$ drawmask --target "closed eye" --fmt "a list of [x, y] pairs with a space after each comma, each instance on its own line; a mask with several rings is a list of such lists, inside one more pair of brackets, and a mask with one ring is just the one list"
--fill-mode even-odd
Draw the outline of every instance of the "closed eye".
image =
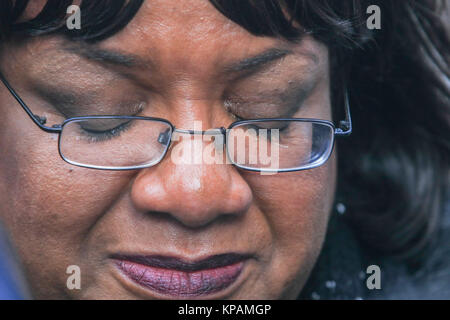
[[84, 134], [88, 137], [91, 142], [98, 142], [110, 140], [114, 138], [118, 137], [124, 132], [130, 128], [132, 124], [132, 119], [122, 123], [110, 129], [105, 129], [100, 127], [96, 127], [88, 126], [84, 123], [80, 123], [80, 126]]

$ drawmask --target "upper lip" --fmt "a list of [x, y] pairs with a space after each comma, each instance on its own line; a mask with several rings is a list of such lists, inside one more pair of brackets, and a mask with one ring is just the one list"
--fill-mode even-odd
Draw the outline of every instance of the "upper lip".
[[127, 261], [157, 268], [176, 270], [184, 272], [193, 272], [202, 270], [213, 269], [235, 264], [251, 258], [253, 256], [249, 254], [233, 253], [212, 255], [203, 259], [192, 261], [171, 256], [155, 255], [131, 255], [117, 254], [112, 256], [113, 259], [118, 260]]

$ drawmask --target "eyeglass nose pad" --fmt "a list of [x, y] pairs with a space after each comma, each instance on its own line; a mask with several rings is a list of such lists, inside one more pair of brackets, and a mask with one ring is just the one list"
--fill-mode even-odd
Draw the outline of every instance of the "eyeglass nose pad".
[[170, 140], [170, 129], [166, 129], [165, 131], [159, 134], [158, 139], [157, 141], [161, 144], [165, 146], [167, 146], [169, 144]]
[[226, 129], [222, 127], [221, 128], [215, 129], [211, 129], [205, 132], [205, 134], [213, 136], [214, 139], [215, 151], [220, 153], [223, 152], [224, 148], [226, 133]]
[[214, 135], [214, 140], [215, 148], [216, 152], [220, 152], [219, 153], [223, 152], [224, 146], [224, 135], [221, 133]]

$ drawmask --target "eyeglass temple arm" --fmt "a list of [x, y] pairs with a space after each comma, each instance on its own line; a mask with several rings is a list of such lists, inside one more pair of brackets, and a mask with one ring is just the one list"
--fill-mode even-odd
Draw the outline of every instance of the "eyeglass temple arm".
[[41, 129], [47, 132], [58, 133], [62, 132], [61, 131], [61, 127], [60, 126], [50, 127], [45, 126], [46, 121], [47, 121], [45, 117], [41, 117], [32, 113], [30, 109], [17, 93], [11, 86], [1, 72], [0, 73], [0, 79], [8, 90], [29, 116], [36, 125]]
[[335, 129], [335, 135], [342, 136], [347, 136], [351, 134], [352, 132], [352, 122], [350, 108], [350, 104], [349, 100], [348, 91], [346, 90], [344, 95], [345, 105], [345, 120], [340, 121], [339, 126], [339, 127]]

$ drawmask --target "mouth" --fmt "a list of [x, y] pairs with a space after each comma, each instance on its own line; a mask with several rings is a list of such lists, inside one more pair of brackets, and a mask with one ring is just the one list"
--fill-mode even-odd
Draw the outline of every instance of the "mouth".
[[161, 256], [132, 256], [118, 255], [112, 256], [116, 266], [122, 274], [135, 283], [142, 287], [165, 296], [169, 296], [181, 298], [190, 298], [207, 296], [224, 290], [235, 283], [244, 268], [245, 261], [252, 258], [248, 255], [239, 254], [233, 253], [214, 255], [198, 261], [189, 261], [173, 257]]

